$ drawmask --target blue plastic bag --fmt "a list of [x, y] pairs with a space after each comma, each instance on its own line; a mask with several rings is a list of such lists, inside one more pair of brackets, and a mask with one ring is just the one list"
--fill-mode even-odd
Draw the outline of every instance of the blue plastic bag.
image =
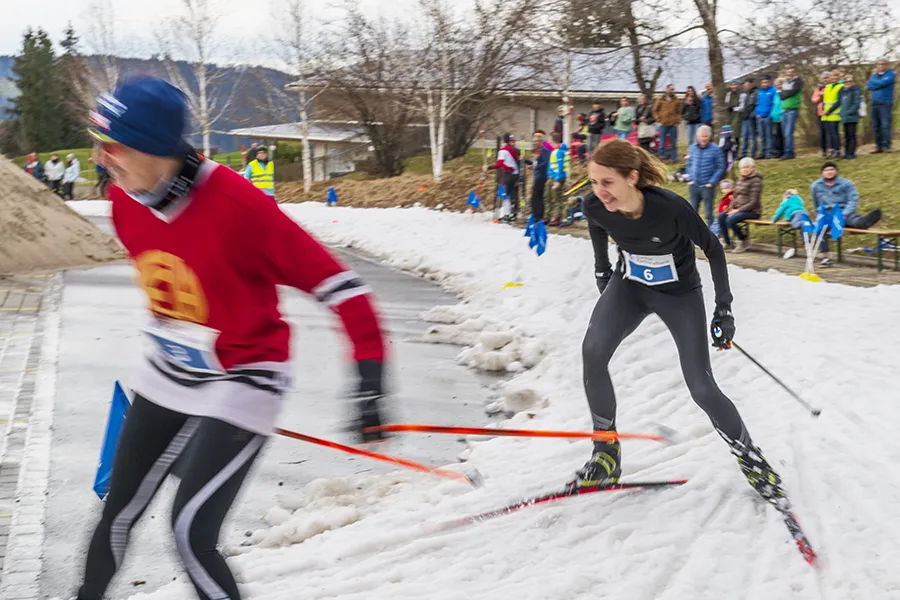
[[93, 488], [102, 501], [108, 493], [117, 444], [128, 413], [130, 408], [130, 402], [125, 392], [117, 380], [115, 385], [108, 419], [97, 471]]
[[329, 187], [327, 193], [327, 204], [330, 206], [337, 204], [338, 199], [337, 194], [334, 187]]

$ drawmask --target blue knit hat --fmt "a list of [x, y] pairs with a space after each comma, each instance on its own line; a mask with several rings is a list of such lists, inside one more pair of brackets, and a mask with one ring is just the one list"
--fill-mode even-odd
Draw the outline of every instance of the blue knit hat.
[[184, 151], [187, 143], [183, 140], [188, 124], [188, 111], [185, 96], [178, 88], [160, 79], [148, 77], [132, 78], [119, 85], [113, 94], [103, 94], [98, 99], [98, 107], [90, 113], [91, 127], [89, 131], [92, 136], [102, 142], [118, 143], [144, 153], [159, 156], [175, 156]]

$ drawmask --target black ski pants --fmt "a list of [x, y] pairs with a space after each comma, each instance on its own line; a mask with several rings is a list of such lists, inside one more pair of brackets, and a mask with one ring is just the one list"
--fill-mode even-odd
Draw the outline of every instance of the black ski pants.
[[220, 528], [249, 470], [265, 441], [265, 437], [212, 418], [188, 416], [159, 406], [138, 395], [128, 415], [117, 446], [110, 486], [101, 519], [94, 532], [88, 553], [83, 584], [79, 591], [78, 600], [101, 600], [113, 576], [122, 565], [130, 533], [175, 463], [181, 480], [173, 506], [172, 524], [177, 550], [201, 600], [238, 600], [240, 596], [234, 579], [217, 547]]
[[678, 294], [659, 291], [638, 282], [625, 279], [619, 274], [615, 274], [595, 306], [583, 343], [583, 380], [595, 430], [614, 430], [616, 426], [616, 399], [608, 367], [609, 362], [622, 341], [631, 334], [648, 315], [653, 313], [659, 316], [674, 337], [685, 381], [694, 400], [706, 413], [719, 433], [733, 449], [749, 448], [751, 440], [737, 409], [732, 402], [719, 388], [712, 374], [709, 355], [708, 324], [701, 290], [697, 289]]

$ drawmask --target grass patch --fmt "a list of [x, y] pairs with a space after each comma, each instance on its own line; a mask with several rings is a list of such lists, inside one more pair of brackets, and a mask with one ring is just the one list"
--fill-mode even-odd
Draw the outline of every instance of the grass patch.
[[242, 153], [241, 151], [235, 151], [233, 152], [216, 154], [211, 157], [213, 161], [233, 168], [235, 167], [239, 167], [243, 164]]

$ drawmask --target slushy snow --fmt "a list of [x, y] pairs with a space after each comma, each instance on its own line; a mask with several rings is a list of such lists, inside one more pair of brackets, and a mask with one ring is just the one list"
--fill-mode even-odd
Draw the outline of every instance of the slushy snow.
[[[823, 412], [816, 420], [737, 351], [712, 353], [718, 385], [737, 403], [753, 438], [782, 476], [798, 515], [821, 559], [818, 570], [805, 564], [775, 510], [757, 499], [728, 450], [685, 388], [674, 343], [662, 322], [652, 315], [623, 343], [610, 365], [618, 401], [619, 430], [653, 433], [663, 426], [676, 430], [680, 443], [669, 445], [632, 441], [623, 442], [623, 480], [689, 478], [687, 485], [664, 490], [599, 494], [539, 507], [442, 534], [430, 534], [427, 525], [498, 507], [526, 496], [559, 488], [590, 455], [589, 441], [467, 437], [464, 458], [485, 476], [480, 490], [404, 470], [384, 476], [319, 480], [274, 498], [268, 527], [250, 534], [243, 546], [226, 549], [246, 597], [253, 600], [350, 599], [626, 598], [630, 600], [828, 599], [833, 600], [900, 598], [900, 496], [898, 435], [900, 374], [893, 345], [900, 339], [900, 289], [895, 287], [855, 288], [730, 267], [738, 342]], [[433, 308], [425, 317], [435, 324], [425, 340], [463, 345], [459, 360], [475, 368], [517, 372], [496, 389], [496, 401], [513, 416], [505, 426], [571, 430], [591, 428], [582, 386], [581, 340], [597, 296], [589, 241], [551, 234], [544, 257], [530, 251], [521, 230], [491, 223], [484, 217], [416, 209], [348, 209], [310, 203], [283, 208], [324, 242], [363, 251], [391, 266], [434, 280], [460, 297], [458, 306]], [[138, 600], [166, 600], [193, 596], [184, 577]], [[709, 313], [712, 305], [712, 284], [706, 263], [699, 263]], [[82, 205], [93, 214], [103, 214], [103, 205]], [[252, 479], [243, 493], [253, 494]]]

